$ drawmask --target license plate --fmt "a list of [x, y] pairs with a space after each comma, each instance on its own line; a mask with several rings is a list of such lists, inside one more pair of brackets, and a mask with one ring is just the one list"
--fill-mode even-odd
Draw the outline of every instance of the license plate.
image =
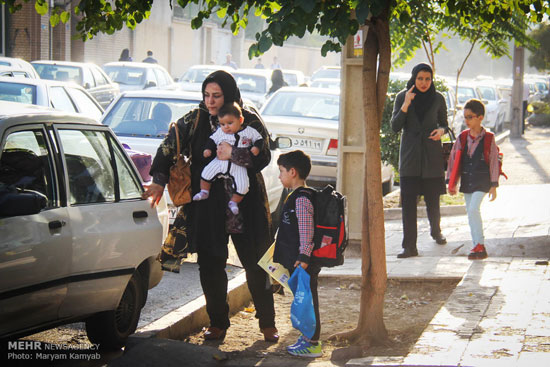
[[314, 139], [302, 138], [292, 137], [292, 148], [303, 148], [309, 150], [321, 151], [322, 149], [322, 142], [324, 142], [320, 139]]

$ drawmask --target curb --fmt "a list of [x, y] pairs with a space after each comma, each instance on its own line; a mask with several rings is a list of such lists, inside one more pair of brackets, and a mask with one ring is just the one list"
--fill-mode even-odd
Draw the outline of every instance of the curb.
[[[203, 294], [192, 301], [174, 310], [157, 320], [138, 329], [130, 338], [134, 339], [131, 343], [138, 342], [139, 339], [146, 338], [162, 338], [178, 340], [182, 340], [188, 335], [201, 329], [209, 324], [209, 319], [206, 310], [206, 302]], [[246, 281], [246, 274], [243, 272], [228, 282], [227, 303], [228, 301], [230, 316], [239, 311], [252, 300]]]

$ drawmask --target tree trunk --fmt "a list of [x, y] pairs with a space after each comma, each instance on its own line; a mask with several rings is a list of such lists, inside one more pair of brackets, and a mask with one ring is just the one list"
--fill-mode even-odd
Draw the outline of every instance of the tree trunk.
[[365, 127], [364, 132], [366, 149], [364, 163], [364, 173], [363, 214], [361, 248], [362, 258], [362, 287], [358, 325], [354, 330], [335, 335], [336, 338], [347, 339], [351, 342], [366, 345], [388, 341], [388, 334], [383, 321], [383, 309], [387, 278], [385, 250], [385, 239], [383, 205], [381, 185], [381, 167], [380, 128], [382, 112], [386, 98], [391, 63], [388, 12], [386, 9], [379, 17], [371, 18], [366, 36], [363, 52], [363, 91]]

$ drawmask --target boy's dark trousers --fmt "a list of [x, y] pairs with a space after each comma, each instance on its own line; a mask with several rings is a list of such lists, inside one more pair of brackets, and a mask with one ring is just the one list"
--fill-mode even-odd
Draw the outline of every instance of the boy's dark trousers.
[[311, 340], [314, 341], [318, 341], [320, 337], [321, 326], [320, 319], [319, 305], [318, 288], [318, 276], [321, 269], [318, 265], [314, 265], [310, 264], [305, 271], [310, 275], [310, 287], [312, 295], [314, 310], [316, 321], [316, 325], [315, 332]]

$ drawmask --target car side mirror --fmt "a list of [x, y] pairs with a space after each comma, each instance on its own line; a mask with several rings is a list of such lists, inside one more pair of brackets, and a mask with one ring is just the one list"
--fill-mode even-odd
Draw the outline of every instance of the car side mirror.
[[157, 85], [154, 81], [150, 81], [145, 85], [145, 89], [147, 88], [156, 87]]
[[47, 197], [41, 193], [36, 191], [11, 189], [7, 187], [0, 189], [0, 217], [8, 217], [37, 214], [47, 206]]
[[86, 89], [90, 89], [91, 87], [90, 82], [89, 84], [88, 82], [84, 84], [84, 88]]
[[291, 147], [292, 145], [292, 141], [290, 138], [286, 137], [277, 137], [274, 141], [270, 139], [270, 148], [271, 150], [279, 148], [282, 149], [287, 149]]

